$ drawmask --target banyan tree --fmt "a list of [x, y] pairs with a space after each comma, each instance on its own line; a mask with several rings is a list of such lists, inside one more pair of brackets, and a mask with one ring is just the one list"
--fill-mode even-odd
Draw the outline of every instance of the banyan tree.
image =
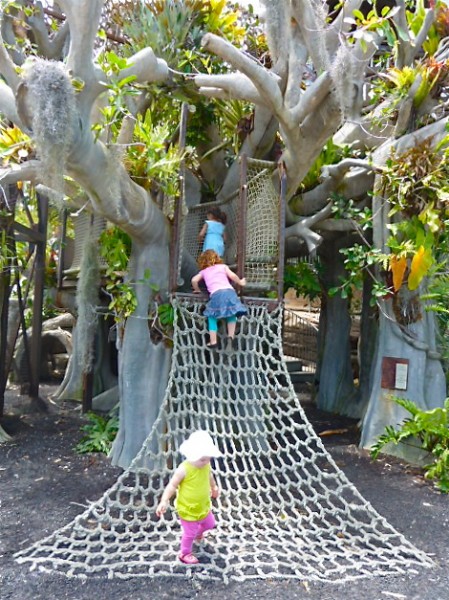
[[[319, 257], [322, 294], [317, 401], [320, 408], [363, 417], [362, 444], [369, 447], [387, 423], [396, 422], [402, 414], [388, 397], [393, 389], [424, 407], [442, 405], [446, 392], [437, 325], [422, 299], [443, 249], [445, 215], [445, 178], [431, 179], [444, 168], [447, 115], [447, 9], [439, 3], [397, 1], [392, 9], [381, 2], [367, 8], [360, 0], [347, 0], [334, 9], [326, 2], [306, 0], [263, 0], [261, 18], [197, 0], [116, 4], [99, 0], [60, 0], [50, 3], [17, 1], [3, 4], [0, 52], [0, 110], [5, 123], [14, 124], [35, 143], [36, 155], [1, 170], [1, 185], [28, 181], [57, 206], [72, 205], [115, 225], [129, 236], [132, 246], [124, 280], [133, 287], [136, 301], [132, 313], [118, 325], [120, 428], [112, 453], [113, 463], [126, 467], [142, 445], [156, 417], [167, 383], [172, 350], [147, 325], [155, 303], [166, 303], [169, 290], [170, 246], [174, 234], [172, 214], [163, 208], [166, 198], [180, 190], [165, 189], [158, 178], [164, 167], [148, 149], [159, 121], [167, 126], [164, 148], [172, 148], [179, 135], [182, 102], [190, 108], [185, 149], [178, 152], [178, 164], [187, 157], [183, 182], [186, 205], [200, 204], [207, 189], [219, 203], [232, 195], [239, 187], [239, 155], [277, 162], [286, 174], [286, 255]], [[89, 338], [89, 307], [97, 301], [92, 292], [97, 241], [88, 240], [78, 289], [77, 366], [72, 366], [68, 390], [76, 389], [92, 358], [83, 345]], [[361, 334], [359, 342], [360, 377], [356, 384], [351, 367], [349, 298], [343, 282], [353, 270], [363, 284]], [[188, 283], [195, 261], [184, 252], [182, 279]], [[410, 183], [397, 175], [407, 160], [416, 170]], [[427, 169], [411, 156], [414, 148], [427, 157]], [[421, 180], [427, 190], [413, 188]]]

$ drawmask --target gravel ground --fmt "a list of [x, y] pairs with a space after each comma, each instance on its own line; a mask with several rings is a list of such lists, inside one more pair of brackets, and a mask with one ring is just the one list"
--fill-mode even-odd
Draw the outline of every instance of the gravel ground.
[[[365, 451], [358, 449], [354, 423], [316, 411], [310, 404], [305, 408], [316, 430], [345, 429], [349, 431], [327, 436], [323, 439], [338, 464], [367, 500], [418, 548], [433, 556], [435, 568], [393, 577], [378, 577], [340, 585], [289, 581], [284, 582], [261, 580], [225, 584], [192, 579], [133, 579], [125, 581], [90, 578], [84, 581], [50, 573], [30, 572], [29, 567], [14, 562], [13, 554], [71, 521], [88, 503], [98, 499], [115, 480], [120, 470], [111, 466], [106, 457], [94, 455], [79, 456], [72, 450], [81, 437], [80, 426], [85, 422], [76, 405], [68, 403], [58, 407], [48, 401], [49, 412], [30, 412], [28, 398], [20, 395], [16, 388], [8, 388], [5, 415], [1, 425], [13, 436], [12, 442], [0, 445], [0, 600], [92, 600], [126, 600], [196, 599], [224, 597], [228, 600], [291, 600], [296, 599], [319, 600], [449, 600], [449, 537], [448, 533], [449, 497], [441, 494], [422, 478], [419, 470], [389, 457], [373, 462]], [[42, 385], [41, 394], [45, 400], [54, 388]]]

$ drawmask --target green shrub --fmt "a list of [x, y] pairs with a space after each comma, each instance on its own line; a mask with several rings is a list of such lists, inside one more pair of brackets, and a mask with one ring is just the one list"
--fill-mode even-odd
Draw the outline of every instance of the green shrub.
[[317, 261], [312, 264], [305, 262], [299, 262], [295, 264], [286, 264], [284, 272], [284, 293], [291, 289], [292, 289], [296, 292], [298, 296], [303, 296], [307, 298], [311, 301], [320, 297], [322, 291], [320, 285], [318, 277], [318, 273], [321, 267]]
[[432, 454], [434, 458], [433, 462], [423, 467], [427, 479], [436, 481], [435, 485], [441, 492], [449, 493], [449, 398], [445, 400], [444, 406], [429, 410], [421, 410], [410, 400], [393, 396], [391, 398], [411, 414], [411, 418], [407, 418], [397, 429], [391, 426], [386, 427], [385, 432], [371, 449], [371, 456], [375, 459], [383, 447], [388, 443], [398, 444], [412, 438], [418, 439], [422, 449]]
[[95, 452], [100, 452], [108, 455], [118, 430], [118, 417], [114, 416], [104, 417], [90, 411], [87, 415], [89, 422], [80, 429], [86, 434], [75, 447], [75, 451], [80, 454]]

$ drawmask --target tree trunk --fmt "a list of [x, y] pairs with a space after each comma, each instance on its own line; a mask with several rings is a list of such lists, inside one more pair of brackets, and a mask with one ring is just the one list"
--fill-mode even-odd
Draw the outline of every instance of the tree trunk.
[[[395, 425], [401, 423], [408, 414], [404, 409], [391, 400], [391, 395], [407, 398], [414, 402], [419, 408], [426, 410], [443, 406], [446, 395], [446, 385], [444, 373], [435, 343], [435, 322], [433, 313], [425, 311], [417, 293], [404, 290], [398, 301], [399, 306], [394, 307], [391, 299], [382, 301], [382, 309], [380, 314], [378, 343], [373, 369], [372, 385], [368, 408], [363, 421], [362, 434], [360, 445], [365, 448], [371, 447], [385, 430], [386, 425]], [[384, 357], [408, 360], [408, 373], [405, 390], [395, 387], [394, 377], [388, 381]], [[410, 446], [394, 446], [388, 449], [390, 453], [412, 461], [417, 457]], [[398, 324], [397, 317], [402, 314], [404, 320], [413, 318], [413, 322]]]
[[347, 415], [347, 408], [354, 397], [355, 391], [351, 361], [350, 337], [351, 321], [349, 314], [349, 302], [347, 298], [342, 298], [340, 294], [329, 296], [328, 292], [330, 288], [339, 286], [346, 275], [343, 262], [343, 258], [339, 251], [342, 246], [342, 238], [327, 239], [327, 243], [320, 247], [324, 268], [321, 279], [324, 290], [323, 294], [319, 328], [322, 336], [319, 352], [319, 389], [317, 397], [317, 405], [320, 409]]
[[377, 306], [371, 306], [371, 300], [372, 296], [373, 280], [370, 276], [366, 276], [363, 285], [361, 317], [360, 318], [360, 336], [358, 342], [359, 381], [356, 400], [355, 399], [356, 406], [353, 411], [354, 416], [360, 417], [365, 413], [369, 400], [371, 385], [372, 368], [373, 360], [375, 355], [378, 331], [378, 313]]
[[[165, 395], [171, 363], [171, 349], [162, 341], [154, 343], [149, 327], [148, 308], [152, 293], [150, 286], [146, 283], [136, 283], [136, 291], [138, 306], [133, 316], [127, 319], [122, 340], [118, 337], [119, 359], [119, 377], [120, 419], [119, 430], [111, 451], [112, 464], [127, 468], [140, 449], [148, 435], [158, 414]], [[158, 246], [141, 244], [134, 241], [129, 267], [129, 280], [137, 282], [144, 280], [145, 269], [151, 268], [151, 281], [163, 289], [167, 289], [167, 284], [161, 286], [163, 279], [168, 282], [168, 268], [169, 262], [168, 247], [163, 245]], [[153, 277], [153, 273], [159, 277], [156, 282]]]
[[[379, 301], [379, 334], [373, 363], [369, 402], [362, 426], [361, 447], [370, 448], [384, 432], [387, 425], [394, 426], [401, 423], [409, 414], [389, 397], [394, 395], [410, 399], [420, 408], [425, 410], [443, 406], [446, 395], [446, 383], [440, 357], [436, 345], [436, 330], [434, 314], [426, 309], [420, 297], [420, 289], [411, 292], [405, 283], [394, 296]], [[373, 240], [375, 247], [385, 252], [389, 251], [387, 241], [390, 234], [387, 226], [390, 221], [390, 206], [383, 198], [382, 178], [377, 175], [374, 189], [373, 204]], [[418, 457], [409, 445], [395, 446], [391, 445], [388, 452], [412, 461]], [[405, 387], [394, 379], [396, 370], [394, 359], [406, 361], [407, 373]]]

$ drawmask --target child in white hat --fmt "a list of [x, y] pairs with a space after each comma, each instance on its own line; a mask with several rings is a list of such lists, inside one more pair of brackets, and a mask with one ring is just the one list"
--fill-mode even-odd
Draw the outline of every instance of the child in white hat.
[[179, 558], [185, 564], [198, 564], [198, 560], [192, 553], [193, 542], [202, 540], [204, 532], [214, 528], [216, 524], [214, 515], [211, 510], [211, 498], [218, 498], [219, 490], [211, 471], [210, 459], [222, 456], [208, 432], [199, 430], [192, 433], [188, 439], [181, 444], [180, 451], [186, 459], [176, 470], [164, 491], [156, 510], [157, 516], [162, 516], [168, 508], [171, 497], [177, 492], [175, 505], [182, 528], [181, 548]]

